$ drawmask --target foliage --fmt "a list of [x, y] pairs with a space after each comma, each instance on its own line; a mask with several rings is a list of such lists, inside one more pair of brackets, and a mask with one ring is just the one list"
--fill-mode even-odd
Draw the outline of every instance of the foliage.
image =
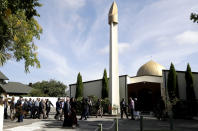
[[173, 106], [173, 117], [176, 118], [180, 118], [189, 119], [190, 118], [188, 108], [189, 110], [188, 102], [184, 100], [179, 100], [176, 105]]
[[108, 87], [108, 81], [106, 69], [104, 69], [104, 71], [102, 81], [102, 97], [103, 99], [108, 97], [109, 88]]
[[76, 113], [79, 115], [81, 115], [82, 111], [82, 106], [81, 108], [82, 104], [82, 101], [83, 97], [78, 97], [76, 100], [77, 105], [76, 108]]
[[171, 103], [174, 103], [175, 99], [179, 98], [178, 87], [177, 75], [173, 64], [171, 63], [170, 69], [168, 75], [168, 82], [167, 86], [168, 84], [168, 89], [169, 99]]
[[0, 58], [0, 65], [3, 65], [8, 60], [12, 58], [17, 60], [18, 61], [24, 60], [25, 62], [25, 71], [29, 73], [29, 67], [31, 66], [35, 66], [38, 68], [40, 67], [40, 63], [37, 56], [37, 51], [36, 53], [37, 48], [33, 40], [36, 39], [40, 39], [40, 35], [42, 32], [42, 30], [38, 23], [34, 18], [34, 16], [39, 16], [35, 8], [40, 6], [42, 5], [38, 3], [38, 0], [1, 0], [0, 5]]
[[17, 13], [20, 10], [24, 10], [25, 12], [26, 17], [27, 19], [31, 19], [34, 16], [39, 16], [39, 15], [36, 10], [36, 9], [34, 8], [39, 7], [42, 5], [37, 1], [39, 0], [13, 0], [15, 1], [11, 0], [1, 0], [0, 5], [0, 12], [1, 16], [5, 17], [9, 15], [8, 14], [9, 12], [13, 14]]
[[186, 83], [186, 97], [188, 101], [191, 101], [196, 99], [195, 96], [195, 94], [193, 84], [193, 78], [190, 65], [188, 63], [185, 75]]
[[80, 73], [79, 72], [77, 78], [76, 91], [75, 98], [82, 97], [83, 97], [83, 86], [82, 77]]
[[[96, 96], [92, 95], [87, 97], [90, 99], [91, 99], [92, 103], [92, 107], [91, 112], [92, 115], [95, 115], [97, 111], [96, 106], [98, 99]], [[110, 113], [109, 110], [109, 108], [108, 108], [110, 104], [110, 102], [108, 98], [102, 99], [102, 102], [101, 102], [103, 109], [103, 113]], [[82, 98], [84, 97], [79, 97], [76, 99], [77, 105], [77, 111], [76, 111], [78, 115], [81, 115], [82, 111], [82, 106], [81, 108], [82, 102]]]
[[87, 97], [90, 99], [91, 99], [93, 104], [95, 104], [97, 102], [98, 98], [97, 96], [91, 95]]
[[28, 96], [35, 97], [35, 96], [38, 97], [44, 97], [49, 95], [43, 93], [41, 89], [32, 89], [32, 90], [29, 94]]
[[196, 115], [197, 112], [196, 107], [196, 100], [193, 84], [193, 78], [190, 65], [188, 63], [185, 75], [186, 83], [186, 99], [188, 103], [189, 107], [189, 114], [192, 115]]
[[104, 98], [106, 99], [103, 99], [101, 104], [102, 104], [103, 109], [103, 113], [111, 113], [109, 110], [110, 103], [109, 98]]
[[49, 80], [51, 81], [47, 81], [37, 82], [33, 84], [32, 83], [32, 87], [35, 89], [39, 89], [44, 95], [45, 93], [45, 96], [54, 97], [65, 97], [66, 95], [66, 91], [65, 93], [67, 86], [62, 83], [59, 81], [53, 80]]
[[195, 22], [198, 23], [198, 14], [195, 13], [191, 13], [190, 20], [192, 20], [195, 24]]

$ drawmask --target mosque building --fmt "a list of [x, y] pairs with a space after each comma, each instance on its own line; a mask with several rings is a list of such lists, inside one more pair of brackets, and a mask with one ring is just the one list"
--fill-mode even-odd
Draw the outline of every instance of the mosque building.
[[[127, 75], [118, 76], [118, 45], [117, 47], [118, 39], [117, 27], [118, 23], [118, 11], [117, 6], [114, 1], [109, 12], [109, 20], [108, 22], [110, 26], [110, 45], [109, 74], [109, 98], [112, 105], [115, 104], [119, 105], [121, 99], [124, 98], [128, 101], [128, 97], [137, 98], [140, 104], [140, 108], [145, 111], [152, 111], [156, 106], [161, 96], [165, 101], [168, 99], [167, 90], [167, 86], [168, 74], [169, 70], [166, 70], [165, 67], [156, 62], [151, 60], [141, 66], [138, 70], [136, 76], [131, 77]], [[84, 87], [83, 92], [84, 97], [87, 97], [93, 95], [101, 99], [102, 87], [102, 79], [95, 80], [82, 82]], [[177, 71], [177, 75], [180, 99], [186, 100], [186, 90], [185, 71]], [[198, 73], [192, 72], [194, 80], [194, 89], [197, 100], [198, 98]], [[76, 88], [76, 84], [69, 84], [70, 89], [69, 91], [70, 97], [75, 97]]]
[[[139, 68], [136, 76], [131, 77], [127, 75], [125, 75], [119, 76], [119, 85], [120, 99], [125, 98], [127, 101], [129, 97], [136, 98], [138, 99], [141, 104], [141, 109], [147, 111], [152, 111], [155, 107], [160, 97], [167, 99], [167, 86], [168, 74], [169, 70], [166, 70], [163, 66], [152, 60], [150, 60]], [[98, 80], [87, 81], [83, 82], [84, 88], [84, 92], [83, 90], [84, 97], [90, 96], [93, 95], [99, 97], [97, 98], [101, 98], [102, 86], [102, 79], [96, 79]], [[186, 90], [185, 75], [185, 71], [177, 71], [179, 89], [179, 93], [180, 99], [186, 100]], [[192, 72], [194, 80], [194, 86], [196, 98], [198, 99], [198, 73], [196, 72]], [[76, 84], [72, 84], [68, 86], [70, 87], [70, 95], [71, 97], [75, 97]]]

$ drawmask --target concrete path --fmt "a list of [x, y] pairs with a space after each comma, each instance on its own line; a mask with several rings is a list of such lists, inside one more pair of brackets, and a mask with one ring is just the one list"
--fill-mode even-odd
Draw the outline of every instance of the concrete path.
[[[64, 128], [62, 127], [63, 121], [58, 121], [52, 118], [48, 119], [24, 119], [24, 121], [23, 123], [19, 123], [15, 121], [12, 121], [8, 120], [4, 121], [4, 131], [55, 131], [53, 130], [57, 131], [61, 130], [74, 131], [78, 130], [81, 131], [93, 131], [97, 128], [99, 123], [103, 124], [103, 127], [106, 128], [110, 127], [113, 123], [113, 119], [114, 120], [112, 117], [108, 117], [98, 118], [92, 117], [87, 120], [80, 120], [78, 122], [79, 126], [75, 128]], [[77, 118], [79, 119], [79, 117]]]
[[[59, 121], [52, 119], [54, 118], [47, 119], [41, 120], [43, 119], [25, 119], [23, 123], [16, 123], [18, 122], [8, 120], [4, 121], [4, 131], [57, 131], [61, 130], [74, 131], [94, 131], [98, 126], [98, 124], [102, 123], [104, 128], [106, 129], [112, 126], [114, 122], [114, 117], [108, 117], [106, 116], [102, 118], [98, 118], [92, 117], [85, 121], [85, 120], [78, 121], [79, 126], [73, 129], [74, 128], [63, 128], [62, 125], [63, 121]], [[143, 122], [144, 126], [144, 130], [168, 130], [169, 128], [169, 122], [167, 121], [160, 121], [156, 119], [153, 117], [145, 117]], [[196, 120], [174, 120], [174, 127], [175, 131], [198, 131], [198, 121]], [[124, 120], [119, 119], [119, 131], [137, 131], [140, 129], [139, 126], [140, 121], [138, 120], [132, 120], [122, 119]]]

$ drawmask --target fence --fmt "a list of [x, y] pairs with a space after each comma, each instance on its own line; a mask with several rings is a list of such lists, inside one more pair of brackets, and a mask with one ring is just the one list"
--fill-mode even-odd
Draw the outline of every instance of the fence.
[[115, 118], [112, 125], [108, 128], [103, 128], [103, 125], [101, 124], [97, 125], [99, 126], [93, 131], [118, 131], [118, 118]]
[[[119, 123], [118, 118], [115, 118], [112, 125], [108, 128], [104, 128], [102, 124], [98, 124], [98, 127], [93, 131], [119, 131], [119, 125], [118, 127]], [[144, 118], [142, 114], [140, 117], [140, 128], [139, 126], [140, 130], [140, 131], [144, 131], [144, 121], [143, 123]], [[169, 122], [170, 126], [169, 124], [169, 129], [172, 131], [174, 129], [173, 125], [173, 121], [172, 114], [169, 118]]]

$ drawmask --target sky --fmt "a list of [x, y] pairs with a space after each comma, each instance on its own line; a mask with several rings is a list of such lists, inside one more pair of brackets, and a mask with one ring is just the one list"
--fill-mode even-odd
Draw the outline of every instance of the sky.
[[[24, 61], [18, 62], [10, 60], [2, 67], [0, 67], [0, 71], [4, 73], [10, 80], [20, 82], [26, 84], [46, 80], [54, 79], [62, 82], [67, 85], [75, 83], [79, 72], [81, 73], [83, 81], [101, 79], [105, 68], [109, 71], [109, 34], [108, 13], [113, 0], [47, 0], [43, 1], [39, 1], [44, 5], [38, 8], [39, 15], [41, 16], [36, 18], [43, 29], [40, 40], [33, 40], [38, 47], [38, 55], [41, 65], [40, 69], [34, 68], [30, 68], [30, 73], [25, 73], [24, 68]], [[185, 70], [188, 62], [190, 65], [193, 72], [198, 72], [198, 62], [197, 58], [198, 54], [198, 25], [189, 20], [191, 12], [198, 12], [198, 0], [117, 0], [119, 21], [118, 29], [119, 41], [119, 74], [124, 75], [135, 76], [140, 66], [151, 60], [151, 59], [169, 69], [171, 61], [175, 66], [176, 70]]]

